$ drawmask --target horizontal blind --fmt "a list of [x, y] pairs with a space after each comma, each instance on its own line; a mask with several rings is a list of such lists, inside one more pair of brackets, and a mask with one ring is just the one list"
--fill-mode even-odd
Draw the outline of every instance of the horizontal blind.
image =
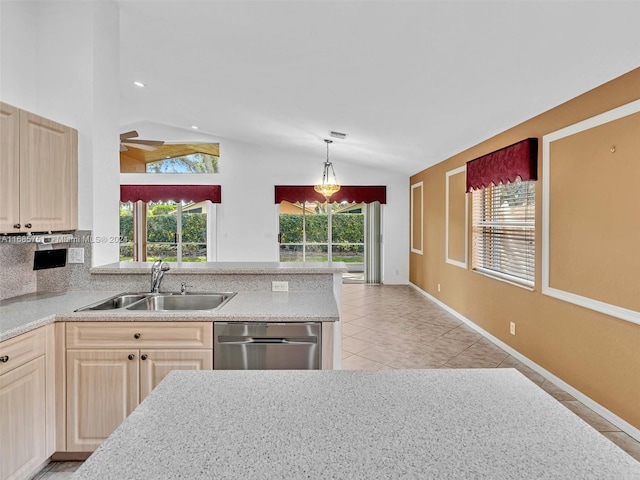
[[519, 180], [513, 183], [499, 185], [473, 191], [473, 264], [474, 268], [485, 273], [497, 275], [527, 285], [533, 286], [535, 271], [535, 181], [523, 182]]

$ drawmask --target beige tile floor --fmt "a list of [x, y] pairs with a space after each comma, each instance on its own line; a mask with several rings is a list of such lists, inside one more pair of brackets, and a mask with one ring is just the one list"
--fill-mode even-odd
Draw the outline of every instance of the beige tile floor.
[[342, 349], [343, 369], [362, 369], [366, 370], [424, 368], [515, 368], [581, 418], [640, 462], [640, 443], [533, 370], [470, 328], [453, 316], [408, 286], [383, 286], [344, 284], [343, 289], [343, 345]]
[[[426, 368], [515, 368], [581, 418], [640, 462], [640, 443], [531, 369], [408, 286], [378, 286], [358, 284], [344, 284], [343, 289], [343, 368], [368, 370]], [[68, 479], [81, 462], [52, 462], [32, 480], [47, 480]]]

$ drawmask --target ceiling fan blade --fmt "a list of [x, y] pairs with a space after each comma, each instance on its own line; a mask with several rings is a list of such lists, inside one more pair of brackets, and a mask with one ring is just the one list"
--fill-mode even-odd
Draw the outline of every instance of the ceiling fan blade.
[[120, 145], [120, 152], [125, 152], [129, 150], [125, 145], [121, 144]]
[[155, 151], [157, 147], [151, 145], [136, 143], [122, 142], [122, 145], [127, 147], [144, 150], [147, 151]]
[[135, 131], [131, 131], [120, 134], [120, 141], [133, 138], [138, 136], [138, 132], [134, 130]]
[[164, 141], [146, 140], [138, 139], [134, 139], [136, 140], [126, 140], [122, 142], [125, 143], [136, 144], [145, 145], [160, 146], [164, 144]]

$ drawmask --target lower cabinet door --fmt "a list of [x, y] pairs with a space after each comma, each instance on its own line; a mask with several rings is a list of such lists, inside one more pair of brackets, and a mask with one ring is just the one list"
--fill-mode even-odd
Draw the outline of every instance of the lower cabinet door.
[[212, 350], [140, 350], [140, 402], [146, 397], [171, 370], [211, 370], [213, 367], [213, 357]]
[[41, 356], [0, 376], [0, 480], [10, 480], [28, 478], [33, 471], [46, 460], [45, 443], [45, 417], [46, 413], [45, 380], [45, 357]]
[[139, 402], [139, 362], [137, 350], [67, 350], [67, 452], [94, 451], [120, 424], [133, 410]]

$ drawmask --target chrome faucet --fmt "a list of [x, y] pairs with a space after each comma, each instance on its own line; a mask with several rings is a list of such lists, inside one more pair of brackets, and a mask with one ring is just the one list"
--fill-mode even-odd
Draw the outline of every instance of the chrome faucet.
[[153, 264], [151, 268], [151, 293], [159, 293], [161, 283], [163, 278], [164, 272], [169, 271], [171, 267], [166, 263], [162, 262], [162, 260], [158, 258]]
[[189, 285], [185, 282], [181, 282], [181, 286], [180, 293], [182, 295], [186, 295], [187, 293], [187, 288], [189, 287], [193, 287], [193, 285]]

